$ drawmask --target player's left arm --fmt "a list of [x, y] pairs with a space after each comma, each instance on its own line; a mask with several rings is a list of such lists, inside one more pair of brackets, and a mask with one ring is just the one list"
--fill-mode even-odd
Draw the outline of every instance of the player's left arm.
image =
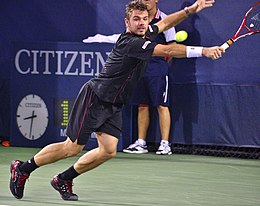
[[215, 0], [197, 0], [195, 3], [188, 7], [185, 7], [185, 9], [179, 11], [171, 14], [154, 25], [157, 25], [159, 30], [159, 33], [169, 29], [169, 28], [173, 27], [177, 25], [181, 22], [187, 18], [192, 14], [197, 13], [203, 9], [206, 8], [213, 6]]

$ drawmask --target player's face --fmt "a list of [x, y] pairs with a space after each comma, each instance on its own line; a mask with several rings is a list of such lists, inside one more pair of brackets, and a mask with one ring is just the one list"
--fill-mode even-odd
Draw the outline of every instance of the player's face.
[[131, 19], [125, 19], [126, 26], [127, 28], [127, 32], [129, 32], [142, 36], [144, 36], [147, 30], [149, 22], [148, 13], [147, 11], [133, 10], [131, 15], [130, 18]]
[[156, 8], [156, 4], [158, 3], [158, 0], [142, 0], [142, 3], [146, 5], [148, 10], [148, 11], [152, 10]]

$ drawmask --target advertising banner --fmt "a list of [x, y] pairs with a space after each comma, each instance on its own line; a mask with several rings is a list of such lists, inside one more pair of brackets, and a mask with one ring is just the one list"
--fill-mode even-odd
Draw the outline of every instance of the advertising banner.
[[[107, 57], [112, 48], [113, 44], [92, 44], [76, 43], [54, 42], [15, 42], [14, 49], [11, 72], [11, 134], [10, 141], [13, 146], [23, 146], [42, 147], [50, 143], [65, 140], [66, 136], [65, 130], [68, 122], [70, 112], [74, 101], [82, 85], [100, 72]], [[96, 140], [94, 133], [87, 146], [90, 148], [96, 145]]]

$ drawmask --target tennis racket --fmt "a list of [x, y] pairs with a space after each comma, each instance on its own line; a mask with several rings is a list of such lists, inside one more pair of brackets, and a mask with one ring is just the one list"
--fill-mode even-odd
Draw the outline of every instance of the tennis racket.
[[[233, 37], [227, 41], [222, 45], [220, 46], [226, 50], [228, 48], [235, 42], [239, 39], [246, 36], [258, 33], [260, 33], [260, 2], [257, 2], [256, 4], [249, 9], [245, 15], [241, 24], [239, 28]], [[245, 30], [244, 31], [244, 32], [241, 31]]]

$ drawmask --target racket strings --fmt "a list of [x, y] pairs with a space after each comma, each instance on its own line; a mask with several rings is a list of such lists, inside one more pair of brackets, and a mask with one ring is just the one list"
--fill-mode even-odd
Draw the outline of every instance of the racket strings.
[[248, 14], [247, 18], [246, 23], [247, 28], [251, 30], [252, 31], [256, 32], [260, 32], [260, 4], [259, 4], [253, 8]]

